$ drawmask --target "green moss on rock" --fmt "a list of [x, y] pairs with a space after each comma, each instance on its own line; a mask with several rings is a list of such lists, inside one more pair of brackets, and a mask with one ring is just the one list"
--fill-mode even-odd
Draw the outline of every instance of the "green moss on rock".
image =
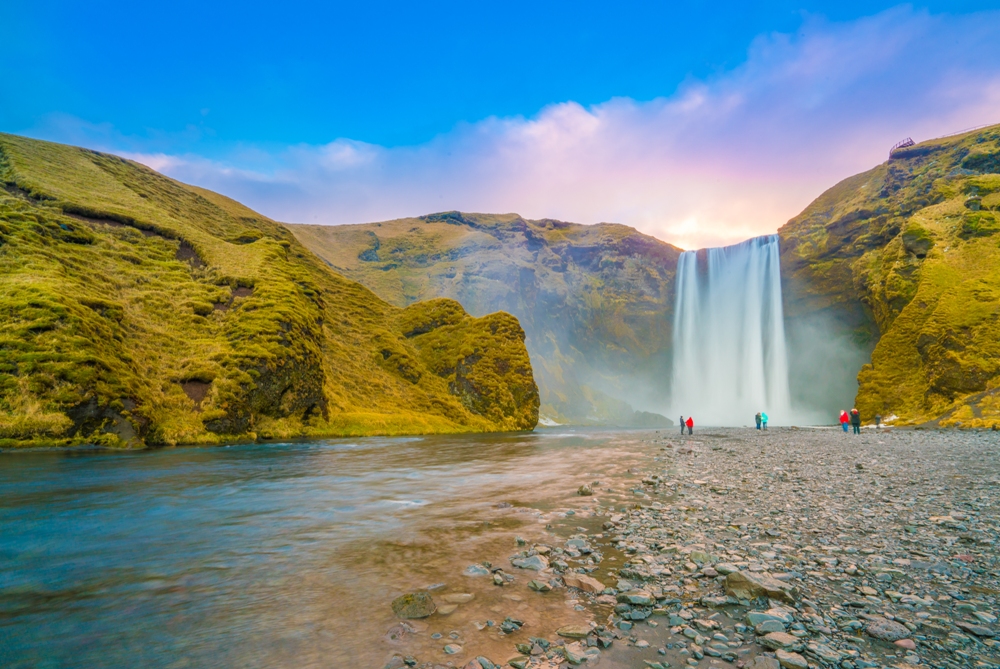
[[[898, 414], [901, 422], [986, 427], [1000, 421], [995, 391], [1000, 388], [1000, 250], [993, 236], [999, 229], [997, 207], [1000, 201], [989, 199], [1000, 186], [1000, 128], [996, 126], [967, 134], [928, 142], [894, 154], [888, 163], [838, 184], [782, 228], [783, 264], [795, 292], [816, 305], [842, 305], [844, 313], [861, 304], [863, 312], [853, 311], [858, 322], [868, 321], [879, 336], [870, 361], [860, 372], [857, 405], [865, 416]], [[970, 194], [978, 198], [975, 208], [967, 207]]]
[[64, 445], [85, 442], [122, 446], [187, 443], [219, 443], [250, 438], [532, 429], [538, 398], [532, 397], [533, 377], [517, 322], [505, 314], [475, 320], [455, 305], [450, 310], [456, 342], [441, 341], [456, 350], [488, 351], [518, 363], [490, 377], [474, 365], [464, 377], [478, 379], [471, 394], [453, 378], [429, 371], [424, 351], [399, 331], [402, 310], [386, 303], [362, 286], [332, 272], [282, 226], [218, 194], [178, 183], [134, 162], [99, 153], [0, 133], [0, 445]]

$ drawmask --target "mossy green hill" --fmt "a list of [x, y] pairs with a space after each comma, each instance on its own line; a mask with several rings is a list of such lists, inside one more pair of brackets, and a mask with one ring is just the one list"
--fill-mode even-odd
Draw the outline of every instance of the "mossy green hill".
[[368, 289], [333, 272], [282, 226], [225, 197], [171, 180], [135, 162], [87, 150], [0, 134], [0, 446], [57, 445], [92, 442], [114, 445], [213, 443], [251, 438], [513, 430], [532, 429], [537, 421], [538, 395], [520, 324], [504, 312], [473, 318], [452, 300], [434, 300], [401, 308], [384, 302]]
[[514, 214], [496, 215], [449, 212], [421, 217], [350, 226], [289, 225], [297, 238], [339, 272], [364, 284], [388, 301], [400, 306], [438, 296], [456, 299], [475, 315], [502, 309], [515, 315], [524, 327], [542, 398], [542, 414], [559, 422], [649, 426], [669, 425], [669, 421], [655, 414], [632, 410], [631, 401], [662, 407], [669, 390], [669, 351], [672, 327], [673, 280], [679, 249], [626, 226], [612, 224], [582, 225], [552, 220], [527, 220]]
[[984, 427], [1000, 423], [1000, 125], [931, 141], [895, 151], [886, 163], [837, 184], [781, 229], [788, 320], [826, 311], [853, 329], [857, 337], [874, 345], [870, 362], [860, 370], [857, 406], [865, 417], [899, 415], [901, 422]]

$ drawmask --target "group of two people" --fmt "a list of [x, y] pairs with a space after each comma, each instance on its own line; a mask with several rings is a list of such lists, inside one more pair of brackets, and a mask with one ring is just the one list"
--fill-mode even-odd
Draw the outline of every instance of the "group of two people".
[[846, 410], [842, 410], [840, 416], [840, 423], [844, 432], [848, 433], [848, 424], [852, 425], [854, 434], [860, 434], [861, 420], [860, 414], [857, 408], [852, 408], [849, 414]]
[[693, 433], [693, 429], [694, 423], [693, 418], [689, 416], [686, 420], [682, 414], [680, 417], [680, 422], [681, 434], [683, 435], [686, 426], [689, 435]]
[[762, 412], [758, 412], [755, 416], [756, 429], [761, 430], [767, 430], [768, 417], [766, 413]]

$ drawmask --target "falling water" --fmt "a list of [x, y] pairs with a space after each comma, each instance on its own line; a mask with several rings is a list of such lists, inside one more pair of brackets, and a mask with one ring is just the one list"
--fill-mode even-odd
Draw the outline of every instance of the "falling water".
[[758, 411], [766, 412], [773, 423], [788, 423], [790, 419], [787, 354], [783, 322], [778, 235], [750, 239], [734, 246], [683, 252], [678, 261], [673, 351], [672, 414], [690, 416], [700, 425], [748, 425]]

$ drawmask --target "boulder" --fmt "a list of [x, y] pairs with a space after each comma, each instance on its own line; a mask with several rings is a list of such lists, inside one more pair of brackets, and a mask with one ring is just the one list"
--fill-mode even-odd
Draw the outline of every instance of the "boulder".
[[873, 620], [866, 626], [865, 631], [869, 636], [886, 641], [893, 642], [910, 636], [910, 630], [901, 624], [884, 618], [879, 617]]
[[980, 625], [971, 624], [963, 622], [956, 622], [956, 625], [964, 631], [979, 637], [993, 637], [997, 635], [996, 631], [990, 628]]
[[747, 667], [747, 669], [780, 669], [780, 665], [777, 659], [765, 656], [756, 656], [753, 660]]
[[587, 658], [584, 647], [578, 642], [574, 642], [565, 645], [565, 656], [571, 665], [578, 665], [584, 662]]
[[436, 606], [430, 594], [425, 591], [419, 591], [407, 594], [394, 599], [391, 605], [393, 611], [398, 617], [406, 619], [416, 619], [428, 617], [436, 611]]
[[562, 576], [564, 582], [567, 587], [577, 588], [586, 592], [593, 593], [598, 593], [603, 591], [606, 587], [601, 582], [591, 576], [574, 573], [567, 573]]
[[808, 663], [804, 657], [798, 653], [781, 650], [776, 650], [776, 658], [781, 667], [785, 669], [808, 669]]
[[773, 632], [767, 634], [759, 640], [760, 644], [774, 650], [792, 650], [798, 648], [801, 642], [798, 638], [790, 634], [783, 632]]
[[653, 606], [656, 602], [655, 598], [648, 592], [641, 590], [635, 590], [617, 594], [617, 602], [638, 606]]
[[541, 571], [549, 566], [548, 560], [544, 557], [540, 555], [534, 555], [529, 557], [519, 558], [515, 558], [511, 560], [512, 565], [518, 568], [537, 571]]
[[567, 638], [576, 639], [583, 639], [590, 635], [592, 629], [587, 625], [568, 625], [562, 627], [557, 630], [557, 635]]
[[726, 593], [738, 599], [748, 600], [763, 597], [794, 603], [797, 592], [793, 586], [763, 574], [740, 571], [736, 571], [727, 575], [725, 585]]

